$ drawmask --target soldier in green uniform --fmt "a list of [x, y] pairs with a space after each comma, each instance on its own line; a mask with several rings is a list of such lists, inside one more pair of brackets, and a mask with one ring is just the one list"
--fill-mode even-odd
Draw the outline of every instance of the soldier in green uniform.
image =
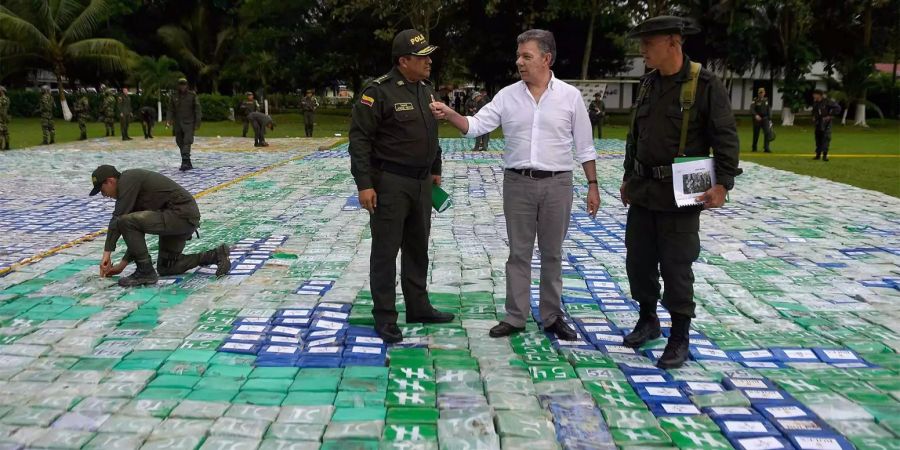
[[42, 88], [42, 93], [39, 102], [39, 107], [43, 137], [42, 145], [55, 144], [55, 128], [53, 120], [54, 108], [54, 104], [49, 85], [44, 85]]
[[124, 86], [117, 100], [120, 123], [120, 129], [123, 141], [133, 140], [129, 135], [128, 131], [133, 112], [132, 110], [131, 101], [128, 88]]
[[590, 102], [588, 110], [591, 123], [597, 130], [597, 139], [602, 139], [602, 129], [603, 121], [606, 115], [605, 106], [601, 93], [595, 93], [594, 100]]
[[751, 112], [753, 115], [753, 135], [752, 152], [756, 152], [760, 131], [762, 131], [764, 144], [764, 153], [771, 153], [770, 148], [770, 135], [769, 131], [771, 126], [770, 122], [771, 108], [764, 88], [760, 87], [758, 90], [758, 96], [753, 101], [751, 105]]
[[79, 140], [87, 140], [86, 122], [89, 117], [90, 107], [88, 99], [86, 95], [86, 91], [83, 87], [78, 90], [78, 97], [74, 104], [74, 111], [80, 132]]
[[152, 132], [153, 127], [156, 120], [156, 110], [149, 106], [144, 106], [139, 109], [139, 115], [144, 136], [144, 139], [153, 139]]
[[114, 125], [116, 116], [116, 100], [112, 88], [110, 88], [104, 91], [104, 95], [102, 99], [102, 108], [103, 120], [105, 125], [106, 135], [108, 137], [115, 135]]
[[167, 116], [167, 127], [172, 127], [176, 142], [180, 150], [182, 163], [179, 170], [184, 171], [193, 169], [191, 158], [191, 146], [194, 140], [195, 131], [200, 127], [202, 115], [201, 107], [196, 93], [188, 89], [188, 84], [186, 78], [180, 78], [178, 82], [177, 91], [171, 96]]
[[813, 160], [818, 160], [829, 161], [828, 155], [832, 131], [832, 118], [841, 114], [842, 108], [838, 103], [831, 99], [826, 97], [825, 92], [820, 89], [816, 89], [813, 94], [813, 100], [812, 113], [815, 125], [815, 133], [816, 155]]
[[305, 133], [306, 137], [312, 137], [313, 135], [315, 112], [319, 106], [318, 99], [313, 95], [314, 93], [312, 89], [308, 89], [305, 96], [301, 101], [301, 109], [304, 115]]
[[248, 119], [253, 128], [255, 141], [254, 146], [257, 147], [268, 147], [269, 145], [265, 140], [265, 136], [266, 128], [273, 131], [276, 125], [274, 121], [270, 116], [260, 112], [253, 112], [248, 115]]
[[[687, 20], [672, 16], [660, 16], [642, 22], [630, 32], [629, 37], [640, 39], [640, 51], [648, 67], [654, 69], [642, 78], [631, 127], [627, 137], [623, 181], [620, 191], [623, 204], [629, 206], [626, 229], [626, 267], [632, 297], [640, 304], [640, 317], [632, 332], [625, 337], [624, 344], [636, 348], [662, 334], [656, 306], [660, 296], [660, 273], [666, 286], [661, 305], [672, 315], [671, 336], [657, 365], [665, 369], [680, 367], [688, 357], [688, 337], [691, 320], [695, 314], [692, 263], [698, 258], [700, 249], [699, 228], [701, 210], [723, 206], [727, 191], [733, 188], [735, 177], [741, 173], [738, 167], [739, 145], [735, 121], [724, 85], [709, 72], [690, 60], [682, 51], [683, 36], [696, 33], [700, 30]], [[677, 207], [674, 199], [672, 165], [676, 156], [707, 157], [712, 147], [717, 184], [697, 198], [698, 206]]]
[[353, 107], [350, 132], [351, 171], [358, 189], [360, 205], [369, 212], [372, 243], [370, 262], [370, 282], [374, 305], [375, 331], [388, 343], [400, 342], [404, 336], [397, 325], [396, 294], [396, 260], [398, 251], [402, 251], [400, 279], [406, 308], [406, 322], [443, 323], [452, 321], [455, 315], [435, 310], [429, 301], [427, 289], [428, 241], [430, 231], [432, 186], [441, 183], [441, 150], [438, 143], [438, 124], [430, 112], [430, 104], [434, 99], [434, 90], [428, 78], [431, 70], [431, 54], [437, 47], [429, 45], [423, 33], [411, 29], [402, 31], [395, 36], [392, 47], [393, 70], [366, 85]]
[[[218, 277], [227, 274], [231, 267], [228, 247], [223, 244], [212, 250], [196, 254], [181, 254], [187, 242], [200, 226], [200, 213], [196, 201], [189, 192], [169, 178], [159, 173], [141, 169], [131, 169], [120, 173], [114, 166], [101, 165], [92, 174], [93, 188], [90, 193], [91, 197], [101, 192], [106, 197], [116, 199], [115, 206], [109, 225], [103, 254], [100, 266], [100, 274], [104, 277], [120, 274], [131, 261], [138, 267], [133, 274], [118, 280], [119, 285], [125, 287], [156, 284], [159, 275], [166, 276], [180, 274], [198, 266], [216, 264]], [[159, 252], [155, 270], [145, 240], [145, 234], [159, 235]], [[124, 239], [127, 250], [121, 261], [114, 266], [111, 261], [111, 254], [115, 249], [120, 236]]]
[[4, 86], [0, 86], [0, 150], [10, 150], [9, 141], [9, 134], [8, 130], [9, 118], [9, 108], [10, 102], [9, 98], [6, 94], [6, 89]]
[[[464, 108], [465, 115], [473, 116], [479, 111], [478, 101], [480, 98], [480, 93], [474, 93], [466, 102]], [[481, 143], [481, 136], [475, 137], [475, 145], [472, 151], [479, 151], [483, 150], [480, 145]]]
[[241, 102], [239, 106], [239, 111], [242, 117], [243, 124], [242, 137], [247, 137], [248, 129], [250, 123], [248, 118], [251, 113], [260, 111], [259, 102], [255, 100], [253, 92], [245, 92], [246, 99]]

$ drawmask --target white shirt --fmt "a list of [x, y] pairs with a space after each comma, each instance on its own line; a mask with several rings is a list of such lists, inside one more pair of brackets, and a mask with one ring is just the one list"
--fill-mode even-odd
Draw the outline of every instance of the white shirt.
[[555, 78], [551, 71], [551, 79], [548, 87], [537, 103], [523, 80], [501, 89], [492, 100], [473, 116], [466, 116], [469, 127], [465, 137], [474, 137], [486, 134], [502, 126], [505, 140], [504, 167], [510, 169], [531, 169], [551, 171], [570, 171], [574, 168], [572, 149], [576, 150], [574, 160], [580, 164], [597, 159], [594, 147], [592, 129], [586, 107], [579, 89]]

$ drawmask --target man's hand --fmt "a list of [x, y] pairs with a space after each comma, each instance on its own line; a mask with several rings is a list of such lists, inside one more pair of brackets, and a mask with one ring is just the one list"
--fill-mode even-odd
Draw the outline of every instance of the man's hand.
[[435, 119], [442, 120], [446, 119], [450, 113], [455, 112], [452, 108], [445, 104], [440, 102], [431, 102], [430, 107], [431, 111]]
[[626, 186], [627, 182], [628, 181], [624, 182], [620, 185], [620, 195], [623, 206], [627, 206], [626, 207], [630, 204], [630, 200], [627, 195], [627, 190]]
[[598, 210], [600, 206], [600, 198], [599, 189], [597, 184], [589, 184], [589, 190], [587, 198], [587, 209], [589, 214], [592, 218], [595, 217]]
[[717, 184], [696, 199], [703, 204], [703, 209], [709, 209], [722, 207], [724, 205], [727, 191], [723, 186]]
[[438, 186], [440, 186], [442, 181], [441, 176], [439, 175], [432, 175], [432, 177], [433, 185]]
[[762, 121], [762, 119], [760, 115], [756, 114], [755, 116], [754, 114], [754, 117], [757, 122]]
[[170, 121], [166, 121], [165, 123], [165, 127], [167, 128], [171, 128], [171, 124], [172, 125]]
[[101, 277], [105, 277], [108, 272], [112, 267], [111, 260], [111, 252], [107, 251], [104, 251], [100, 264], [99, 268]]
[[362, 207], [367, 210], [370, 214], [374, 213], [375, 209], [377, 205], [377, 194], [373, 188], [370, 188], [359, 191], [359, 200]]
[[123, 258], [117, 265], [113, 266], [107, 270], [103, 276], [106, 277], [117, 275], [124, 271], [128, 264], [128, 261]]

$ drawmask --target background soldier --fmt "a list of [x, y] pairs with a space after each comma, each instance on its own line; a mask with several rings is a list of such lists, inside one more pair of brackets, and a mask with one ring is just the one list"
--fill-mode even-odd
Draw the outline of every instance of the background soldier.
[[122, 92], [121, 92], [117, 101], [120, 121], [120, 129], [123, 141], [133, 140], [129, 135], [128, 130], [133, 113], [131, 103], [131, 99], [129, 95], [129, 91], [127, 87], [123, 87]]
[[[101, 165], [92, 174], [93, 188], [89, 195], [93, 196], [101, 192], [104, 197], [114, 198], [116, 202], [108, 227], [108, 231], [100, 266], [100, 274], [104, 277], [120, 274], [132, 260], [138, 266], [134, 274], [118, 279], [119, 286], [126, 287], [155, 284], [159, 275], [176, 275], [201, 265], [217, 264], [216, 276], [226, 275], [231, 267], [228, 247], [223, 244], [214, 249], [202, 253], [186, 255], [182, 254], [186, 243], [196, 231], [200, 223], [200, 213], [197, 203], [190, 193], [172, 180], [159, 173], [141, 169], [131, 169], [120, 173], [114, 166]], [[145, 238], [146, 234], [159, 235], [159, 252], [157, 260], [157, 269], [154, 269]], [[115, 249], [120, 236], [124, 239], [127, 250], [121, 261], [114, 267], [111, 262], [111, 254]]]
[[196, 93], [188, 89], [188, 84], [186, 78], [179, 78], [177, 89], [170, 99], [167, 117], [167, 127], [172, 127], [176, 142], [180, 150], [182, 163], [179, 170], [184, 171], [193, 169], [191, 158], [191, 146], [194, 140], [195, 131], [200, 127], [202, 114], [201, 107]]
[[245, 92], [246, 99], [241, 102], [239, 106], [239, 110], [242, 117], [243, 124], [242, 137], [247, 137], [249, 122], [248, 116], [252, 113], [259, 111], [260, 107], [259, 103], [255, 100], [253, 92]]
[[4, 86], [0, 86], [0, 150], [10, 150], [9, 141], [9, 134], [8, 130], [9, 118], [9, 108], [10, 102], [9, 98], [6, 94], [6, 89]]
[[374, 305], [375, 330], [386, 343], [402, 341], [402, 333], [397, 325], [396, 294], [396, 254], [402, 249], [400, 280], [405, 302], [407, 323], [443, 323], [452, 321], [455, 315], [438, 311], [432, 307], [427, 293], [428, 243], [430, 230], [432, 185], [441, 185], [441, 150], [438, 143], [438, 123], [428, 112], [435, 93], [428, 79], [431, 68], [430, 54], [438, 48], [429, 44], [422, 33], [409, 29], [395, 35], [392, 48], [393, 69], [387, 74], [375, 79], [363, 89], [353, 108], [350, 132], [351, 171], [358, 189], [360, 203], [370, 214], [371, 239], [370, 282]]
[[103, 120], [105, 125], [106, 135], [107, 137], [115, 135], [115, 131], [114, 126], [116, 114], [116, 100], [112, 88], [110, 88], [104, 91], [104, 95], [102, 101], [102, 108]]
[[39, 106], [43, 139], [42, 145], [55, 144], [55, 128], [53, 120], [54, 104], [49, 85], [43, 85]]
[[[484, 89], [479, 92], [475, 102], [475, 114], [479, 111], [490, 102], [490, 98], [487, 93]], [[490, 132], [476, 137], [476, 149], [480, 151], [487, 151], [490, 138]]]
[[758, 96], [753, 101], [751, 107], [751, 111], [753, 115], [753, 136], [752, 151], [756, 153], [760, 130], [763, 134], [764, 148], [764, 153], [770, 153], [770, 135], [769, 131], [771, 126], [771, 121], [770, 117], [771, 111], [771, 107], [767, 98], [765, 88], [758, 88]]
[[[672, 322], [668, 344], [656, 365], [665, 369], [680, 367], [689, 355], [689, 328], [695, 313], [692, 264], [698, 258], [700, 250], [699, 229], [701, 209], [722, 207], [738, 173], [739, 145], [735, 121], [724, 85], [709, 72], [690, 60], [682, 51], [683, 35], [699, 33], [699, 29], [680, 17], [660, 16], [642, 22], [629, 33], [629, 37], [640, 39], [640, 51], [648, 67], [655, 69], [642, 78], [631, 127], [627, 139], [623, 181], [620, 191], [623, 204], [630, 205], [626, 227], [626, 267], [632, 297], [640, 304], [640, 317], [632, 332], [625, 337], [624, 345], [636, 348], [661, 335], [661, 327], [656, 311], [660, 293], [660, 271], [666, 288], [661, 303], [671, 314]], [[676, 156], [708, 157], [710, 146], [713, 150], [717, 185], [697, 197], [702, 206], [676, 207], [671, 167]], [[681, 102], [684, 97], [693, 99], [692, 103]]]
[[597, 139], [602, 139], [602, 125], [606, 114], [605, 109], [605, 104], [602, 98], [602, 93], [595, 93], [594, 100], [590, 102], [588, 110], [591, 123], [597, 130]]
[[144, 136], [144, 139], [153, 139], [152, 132], [153, 126], [155, 123], [156, 114], [156, 110], [149, 106], [144, 106], [139, 109], [139, 114], [142, 128]]
[[[466, 116], [474, 116], [479, 109], [478, 105], [478, 101], [480, 97], [480, 93], [476, 93], [467, 100], [464, 111]], [[475, 137], [475, 145], [472, 151], [480, 151], [481, 136]]]
[[78, 98], [74, 104], [74, 110], [80, 132], [79, 140], [87, 140], [86, 122], [89, 118], [90, 106], [84, 87], [78, 90]]
[[816, 89], [813, 94], [813, 102], [812, 113], [815, 124], [815, 133], [816, 155], [813, 160], [818, 160], [829, 161], [828, 156], [832, 131], [832, 118], [840, 114], [842, 110], [839, 104], [826, 96], [824, 91], [820, 89]]
[[248, 115], [248, 119], [253, 128], [255, 141], [254, 144], [255, 147], [268, 147], [269, 145], [265, 140], [265, 136], [266, 128], [274, 131], [275, 123], [271, 117], [261, 112], [253, 112]]
[[315, 112], [319, 106], [319, 103], [317, 99], [313, 94], [313, 89], [308, 89], [305, 96], [301, 101], [301, 110], [303, 111], [306, 137], [312, 137], [313, 135]]

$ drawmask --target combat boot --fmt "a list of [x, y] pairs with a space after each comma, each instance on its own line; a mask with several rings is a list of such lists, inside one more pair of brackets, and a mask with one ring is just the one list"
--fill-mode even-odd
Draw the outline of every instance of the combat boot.
[[134, 273], [126, 277], [120, 278], [118, 281], [119, 286], [124, 287], [132, 287], [156, 284], [158, 280], [158, 275], [150, 260], [136, 262], [137, 267]]
[[639, 348], [647, 342], [651, 340], [659, 338], [661, 334], [660, 322], [656, 313], [656, 302], [648, 302], [640, 304], [640, 317], [632, 332], [625, 336], [622, 344], [631, 348]]
[[670, 337], [662, 355], [657, 362], [657, 367], [664, 369], [672, 369], [681, 367], [689, 356], [689, 332], [691, 320], [689, 316], [677, 313], [672, 313], [672, 325]]

